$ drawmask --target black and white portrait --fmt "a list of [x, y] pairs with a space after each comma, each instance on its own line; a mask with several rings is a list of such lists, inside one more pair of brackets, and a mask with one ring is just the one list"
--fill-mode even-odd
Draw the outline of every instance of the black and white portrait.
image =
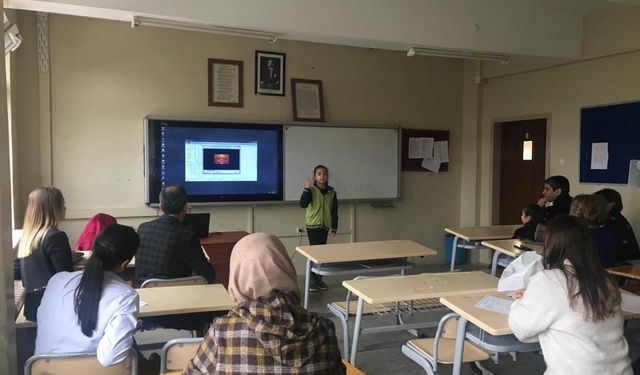
[[256, 94], [285, 96], [285, 54], [272, 52], [256, 51], [256, 71], [255, 92]]

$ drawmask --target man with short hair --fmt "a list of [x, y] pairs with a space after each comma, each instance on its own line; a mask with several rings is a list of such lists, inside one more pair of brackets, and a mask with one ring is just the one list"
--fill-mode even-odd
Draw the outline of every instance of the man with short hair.
[[160, 194], [160, 208], [165, 214], [152, 221], [141, 224], [138, 229], [140, 240], [140, 245], [135, 257], [135, 287], [140, 287], [145, 280], [152, 278], [170, 279], [191, 276], [193, 272], [203, 277], [210, 283], [215, 282], [215, 271], [204, 255], [197, 237], [192, 229], [182, 224], [187, 212], [187, 192], [182, 186], [167, 186]]
[[545, 181], [542, 196], [538, 201], [538, 205], [544, 208], [545, 211], [543, 221], [545, 222], [557, 216], [569, 214], [572, 198], [569, 194], [570, 188], [569, 180], [566, 177], [559, 175], [549, 177]]

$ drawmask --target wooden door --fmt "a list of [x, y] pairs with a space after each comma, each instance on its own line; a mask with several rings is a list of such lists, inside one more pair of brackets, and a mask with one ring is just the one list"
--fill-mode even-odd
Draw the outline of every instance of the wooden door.
[[[515, 224], [520, 223], [521, 208], [530, 203], [536, 203], [541, 194], [545, 177], [546, 133], [546, 119], [538, 119], [504, 122], [497, 124], [496, 130], [500, 132], [498, 139], [500, 143], [499, 154], [499, 182], [499, 224]], [[532, 150], [530, 158], [523, 155], [523, 150], [526, 146], [524, 141], [531, 141]]]

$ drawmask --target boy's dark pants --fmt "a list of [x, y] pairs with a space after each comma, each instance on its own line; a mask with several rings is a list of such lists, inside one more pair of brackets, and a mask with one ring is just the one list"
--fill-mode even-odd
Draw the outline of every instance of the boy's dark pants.
[[[328, 233], [328, 229], [318, 228], [306, 228], [310, 245], [322, 245], [327, 244]], [[316, 285], [322, 281], [322, 276], [316, 274], [312, 272], [310, 278], [311, 285]]]

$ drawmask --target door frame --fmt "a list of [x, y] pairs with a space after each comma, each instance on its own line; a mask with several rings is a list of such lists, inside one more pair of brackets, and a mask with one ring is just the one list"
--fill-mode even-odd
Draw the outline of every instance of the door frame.
[[[490, 185], [491, 192], [489, 195], [491, 203], [491, 224], [499, 223], [500, 207], [500, 182], [501, 170], [500, 166], [501, 154], [501, 129], [502, 123], [508, 122], [532, 120], [542, 119], [546, 120], [545, 159], [545, 176], [549, 176], [550, 166], [550, 155], [549, 140], [552, 123], [552, 116], [551, 113], [532, 115], [513, 116], [496, 118], [491, 120], [492, 142], [492, 173]], [[542, 181], [541, 186], [542, 189]]]

